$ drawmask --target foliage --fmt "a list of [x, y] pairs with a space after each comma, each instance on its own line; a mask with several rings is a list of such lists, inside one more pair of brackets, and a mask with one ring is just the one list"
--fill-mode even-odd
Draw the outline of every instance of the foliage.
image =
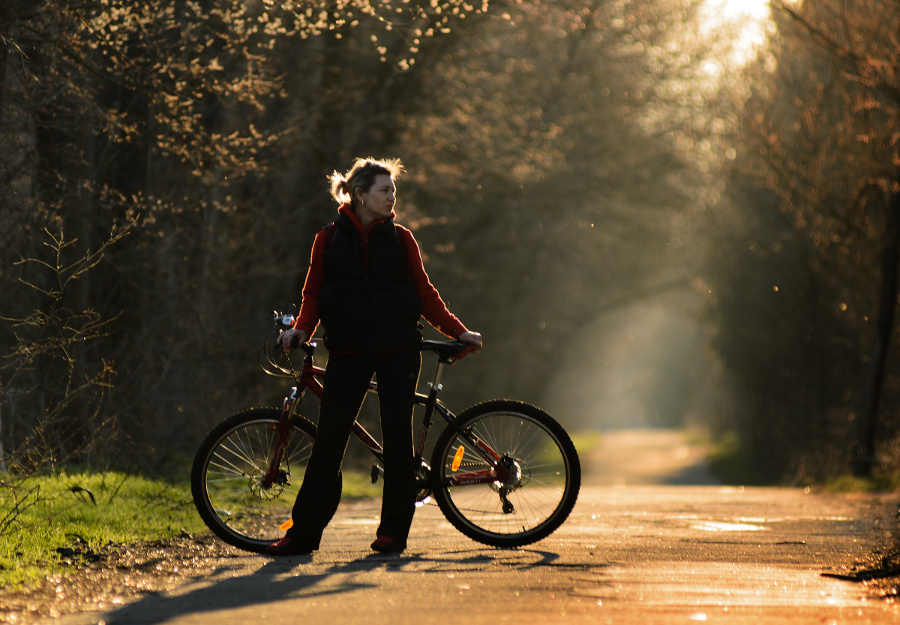
[[[348, 58], [389, 44], [391, 61], [409, 66], [457, 21], [484, 9], [455, 2], [413, 4], [321, 3], [272, 4], [225, 0], [214, 3], [185, 3], [44, 0], [6, 3], [0, 9], [0, 33], [4, 42], [0, 64], [0, 120], [5, 150], [0, 158], [4, 252], [0, 265], [5, 294], [2, 315], [18, 324], [3, 339], [3, 353], [21, 354], [25, 328], [58, 326], [73, 330], [70, 323], [79, 314], [104, 329], [66, 357], [72, 371], [71, 379], [21, 366], [4, 379], [2, 440], [8, 449], [28, 448], [39, 433], [35, 426], [43, 409], [27, 409], [18, 398], [26, 394], [33, 405], [46, 404], [41, 375], [78, 394], [90, 368], [103, 369], [105, 397], [95, 416], [105, 423], [117, 422], [129, 441], [146, 450], [171, 448], [197, 439], [210, 420], [190, 420], [196, 432], [171, 432], [172, 416], [195, 410], [218, 418], [248, 394], [240, 385], [224, 387], [215, 361], [250, 362], [248, 346], [276, 291], [278, 299], [289, 297], [283, 264], [274, 262], [270, 239], [283, 238], [280, 257], [295, 256], [293, 238], [312, 235], [302, 220], [291, 238], [275, 223], [295, 211], [293, 185], [307, 188], [311, 176], [322, 181], [325, 171], [307, 161], [318, 158], [332, 166], [339, 160], [322, 148], [336, 140], [324, 115], [340, 91], [325, 84], [321, 68], [329, 54], [337, 68]], [[42, 291], [49, 295], [34, 271], [47, 265], [40, 247], [44, 229], [79, 245], [86, 258], [98, 259], [67, 284], [66, 301], [41, 319], [31, 316], [31, 301]], [[137, 455], [121, 451], [116, 463], [165, 463], [166, 453]], [[372, 76], [413, 76], [375, 57]], [[104, 236], [122, 231], [124, 223], [133, 230], [126, 244], [110, 246]], [[249, 310], [243, 303], [268, 284], [264, 302]], [[125, 385], [111, 386], [112, 363], [126, 374]], [[236, 343], [207, 340], [207, 332], [240, 337]], [[300, 179], [291, 170], [299, 164], [311, 172]], [[72, 413], [92, 411], [82, 404]]]
[[[678, 140], [700, 128], [709, 112], [686, 106], [678, 104], [683, 95], [673, 84], [697, 72], [710, 48], [691, 49], [687, 34], [697, 2], [572, 2], [523, 2], [503, 7], [497, 18], [447, 51], [426, 79], [433, 105], [405, 118], [404, 147], [416, 156], [410, 167], [417, 186], [412, 202], [430, 269], [468, 287], [450, 294], [451, 305], [465, 311], [464, 321], [485, 331], [491, 351], [502, 355], [500, 362], [481, 357], [468, 366], [477, 367], [480, 388], [542, 403], [547, 386], [546, 371], [559, 364], [582, 338], [586, 325], [623, 305], [689, 284], [688, 221], [703, 204], [698, 169], [676, 149]], [[459, 263], [459, 257], [483, 259], [481, 267]], [[570, 405], [551, 406], [565, 421]], [[509, 363], [538, 363], [544, 366], [516, 367]], [[413, 151], [415, 144], [429, 149]]]
[[[713, 50], [690, 44], [697, 0], [522, 2], [411, 1], [161, 2], [15, 0], [0, 7], [0, 33], [4, 41], [0, 87], [0, 150], [2, 247], [3, 318], [27, 320], [46, 285], [37, 281], [45, 229], [87, 258], [102, 247], [102, 260], [70, 284], [64, 309], [94, 318], [98, 335], [77, 345], [72, 376], [53, 376], [58, 388], [76, 390], [105, 370], [102, 401], [71, 403], [65, 423], [116, 424], [87, 461], [135, 470], [165, 470], [172, 457], [189, 454], [212, 423], [248, 404], [275, 404], [281, 397], [253, 367], [253, 358], [270, 310], [297, 297], [313, 235], [334, 213], [324, 185], [327, 174], [364, 154], [401, 156], [412, 173], [401, 182], [401, 220], [415, 227], [434, 282], [466, 324], [485, 333], [493, 347], [464, 369], [447, 400], [457, 408], [492, 395], [515, 395], [538, 402], [547, 385], [538, 367], [509, 366], [540, 353], [550, 366], [562, 359], [567, 341], [581, 325], [627, 302], [690, 282], [670, 259], [689, 249], [685, 217], [701, 207], [695, 166], [676, 151], [710, 123], [700, 97], [685, 98], [685, 86]], [[2, 441], [8, 450], [25, 448], [48, 400], [37, 371], [24, 368], [17, 378], [2, 377]], [[0, 339], [3, 354], [14, 353], [26, 326], [9, 326]], [[104, 244], [127, 225], [129, 237]], [[19, 394], [39, 409], [25, 409]]]
[[[714, 252], [712, 300], [720, 315], [717, 348], [737, 376], [746, 398], [742, 429], [760, 465], [768, 467], [772, 477], [797, 481], [844, 473], [856, 461], [896, 464], [892, 441], [898, 436], [894, 407], [898, 380], [895, 359], [884, 361], [885, 349], [896, 344], [890, 332], [896, 298], [897, 202], [897, 128], [900, 100], [894, 71], [900, 13], [895, 2], [875, 0], [849, 4], [827, 0], [807, 0], [802, 3], [774, 2], [778, 37], [745, 77], [750, 90], [740, 117], [742, 124], [732, 182], [721, 206], [733, 221], [725, 230], [735, 233], [724, 251]], [[864, 441], [874, 419], [882, 380], [888, 393], [882, 398], [878, 434], [880, 458], [870, 458]]]
[[[856, 443], [874, 432], [879, 460], [891, 466], [900, 437], [900, 377], [890, 353], [900, 247], [897, 39], [900, 8], [889, 0], [775, 2], [770, 44], [740, 77], [727, 64], [735, 38], [710, 27], [702, 0], [499, 0], [473, 3], [466, 0], [230, 0], [132, 3], [121, 0], [8, 0], [0, 4], [0, 262], [3, 328], [0, 334], [0, 458], [25, 473], [62, 461], [160, 472], [191, 452], [212, 423], [246, 405], [277, 403], [281, 396], [252, 365], [271, 308], [283, 308], [299, 294], [313, 235], [333, 214], [325, 177], [360, 155], [400, 156], [411, 173], [400, 181], [400, 220], [414, 228], [433, 281], [467, 326], [485, 333], [487, 350], [455, 372], [446, 399], [455, 408], [500, 394], [543, 403], [563, 363], [590, 379], [581, 355], [607, 349], [592, 333], [637, 302], [661, 302], [696, 327], [700, 293], [711, 351], [683, 352], [684, 343], [667, 336], [645, 404], [668, 404], [674, 426], [692, 417], [693, 390], [678, 388], [687, 378], [704, 376], [693, 388], [723, 386], [733, 401], [705, 416], [712, 431], [736, 430], [769, 479], [800, 481], [844, 472], [853, 459], [872, 455]], [[574, 397], [549, 407], [568, 426], [579, 403], [590, 421], [601, 410], [588, 398]], [[678, 357], [705, 361], [677, 367]]]
[[85, 353], [91, 344], [107, 335], [111, 321], [90, 308], [79, 308], [72, 293], [74, 286], [102, 261], [105, 251], [127, 235], [126, 227], [116, 232], [96, 250], [89, 250], [82, 256], [72, 255], [77, 240], [67, 241], [62, 232], [57, 236], [46, 231], [47, 258], [25, 258], [16, 265], [37, 266], [29, 282], [19, 278], [36, 296], [35, 310], [20, 318], [1, 318], [9, 324], [12, 337], [10, 353], [6, 355], [1, 369], [8, 373], [0, 395], [10, 410], [1, 423], [16, 445], [5, 453], [0, 453], [0, 470], [29, 474], [51, 464], [86, 461], [99, 446], [100, 440], [114, 438], [109, 419], [104, 413], [115, 372], [113, 363], [103, 359], [88, 371]]

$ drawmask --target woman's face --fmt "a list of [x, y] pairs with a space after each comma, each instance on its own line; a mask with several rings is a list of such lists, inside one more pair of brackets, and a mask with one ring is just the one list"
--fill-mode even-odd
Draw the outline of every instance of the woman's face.
[[391, 216], [396, 199], [396, 187], [390, 176], [386, 174], [379, 174], [368, 192], [359, 192], [356, 211], [362, 222], [367, 225], [373, 221]]

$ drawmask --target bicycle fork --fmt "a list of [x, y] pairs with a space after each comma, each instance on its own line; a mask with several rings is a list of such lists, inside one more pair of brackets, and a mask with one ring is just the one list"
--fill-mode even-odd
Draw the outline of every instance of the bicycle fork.
[[281, 463], [288, 441], [291, 426], [290, 419], [291, 407], [301, 395], [295, 385], [290, 395], [284, 398], [281, 415], [278, 423], [273, 426], [275, 445], [268, 467], [261, 484], [263, 489], [267, 489], [276, 483], [286, 483], [289, 477], [281, 468]]

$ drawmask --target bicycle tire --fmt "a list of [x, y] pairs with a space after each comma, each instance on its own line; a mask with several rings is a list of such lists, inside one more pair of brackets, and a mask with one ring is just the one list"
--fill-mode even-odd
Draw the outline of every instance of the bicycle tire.
[[236, 414], [226, 419], [213, 429], [201, 444], [195, 456], [191, 473], [191, 485], [194, 502], [201, 517], [213, 533], [227, 543], [249, 552], [262, 553], [266, 547], [283, 536], [282, 523], [291, 518], [291, 512], [316, 435], [316, 426], [301, 417], [293, 419], [291, 433], [280, 464], [282, 480], [266, 489], [262, 488], [261, 481], [266, 472], [276, 440], [274, 426], [280, 421], [280, 410], [273, 408], [254, 408]]
[[[512, 400], [495, 400], [473, 406], [460, 414], [457, 421], [461, 431], [471, 432], [491, 446], [494, 451], [513, 460], [521, 475], [506, 496], [512, 510], [504, 511], [500, 482], [473, 485], [439, 486], [434, 489], [434, 498], [445, 517], [453, 526], [469, 538], [494, 547], [511, 548], [523, 546], [543, 539], [559, 528], [571, 512], [577, 499], [581, 481], [580, 460], [568, 434], [549, 414], [532, 405]], [[446, 484], [454, 474], [453, 465], [459, 448], [463, 447], [462, 462], [458, 469], [466, 472], [489, 469], [487, 462], [451, 427], [442, 432], [435, 446], [432, 457], [433, 484]]]

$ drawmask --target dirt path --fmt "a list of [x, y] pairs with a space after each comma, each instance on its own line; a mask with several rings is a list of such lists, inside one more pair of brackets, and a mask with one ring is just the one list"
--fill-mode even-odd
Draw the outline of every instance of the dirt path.
[[[689, 444], [679, 433], [655, 431], [608, 433], [602, 446], [583, 458], [586, 474], [584, 493], [570, 523], [535, 550], [509, 553], [483, 550], [451, 530], [445, 538], [439, 538], [443, 521], [434, 510], [417, 518], [420, 535], [438, 543], [422, 545], [424, 550], [398, 565], [369, 562], [365, 557], [365, 542], [372, 515], [365, 504], [346, 506], [343, 519], [337, 519], [332, 553], [316, 559], [307, 576], [295, 577], [294, 564], [267, 561], [227, 547], [209, 536], [183, 537], [170, 541], [107, 548], [95, 562], [74, 561], [70, 573], [52, 576], [28, 591], [0, 592], [0, 620], [12, 623], [72, 623], [99, 622], [85, 613], [119, 615], [113, 622], [160, 622], [162, 616], [133, 619], [143, 606], [166, 606], [179, 611], [178, 597], [187, 593], [205, 597], [211, 579], [236, 576], [248, 583], [267, 575], [286, 576], [302, 590], [303, 578], [314, 584], [331, 584], [349, 575], [354, 580], [380, 575], [381, 567], [396, 571], [409, 567], [418, 576], [446, 570], [470, 570], [473, 562], [490, 574], [492, 570], [521, 566], [520, 559], [554, 550], [560, 559], [553, 565], [536, 563], [539, 587], [552, 571], [561, 590], [579, 601], [578, 590], [564, 590], [566, 584], [582, 582], [569, 580], [561, 573], [596, 570], [598, 579], [614, 573], [629, 581], [618, 588], [644, 588], [639, 584], [662, 584], [664, 580], [653, 581], [654, 569], [641, 572], [651, 581], [633, 581], [633, 555], [622, 555], [618, 565], [611, 566], [609, 552], [623, 548], [619, 540], [629, 524], [634, 524], [640, 553], [649, 537], [674, 532], [673, 545], [691, 544], [681, 533], [689, 526], [699, 526], [702, 533], [710, 531], [725, 513], [703, 512], [713, 519], [705, 526], [681, 511], [675, 519], [665, 505], [674, 505], [680, 510], [679, 498], [699, 499], [718, 492], [705, 470], [703, 450]], [[834, 548], [827, 557], [817, 559], [815, 565], [834, 570], [836, 575], [876, 577], [896, 562], [890, 553], [883, 563], [876, 557], [847, 561], [849, 551]], [[898, 579], [887, 575], [879, 580], [867, 580], [867, 588], [859, 587], [859, 592], [894, 597]], [[596, 564], [582, 553], [587, 535], [592, 543], [611, 540]], [[805, 549], [789, 537], [780, 549]], [[814, 571], [810, 577], [796, 583], [806, 585], [819, 574]], [[596, 519], [608, 514], [619, 515], [602, 523]], [[713, 540], [704, 549], [718, 548], [721, 541]], [[889, 516], [886, 505], [873, 514]], [[882, 528], [879, 541], [887, 542], [886, 534]], [[665, 485], [660, 490], [647, 490], [652, 485]], [[663, 574], [675, 564], [667, 561]], [[318, 578], [312, 569], [323, 569]]]

